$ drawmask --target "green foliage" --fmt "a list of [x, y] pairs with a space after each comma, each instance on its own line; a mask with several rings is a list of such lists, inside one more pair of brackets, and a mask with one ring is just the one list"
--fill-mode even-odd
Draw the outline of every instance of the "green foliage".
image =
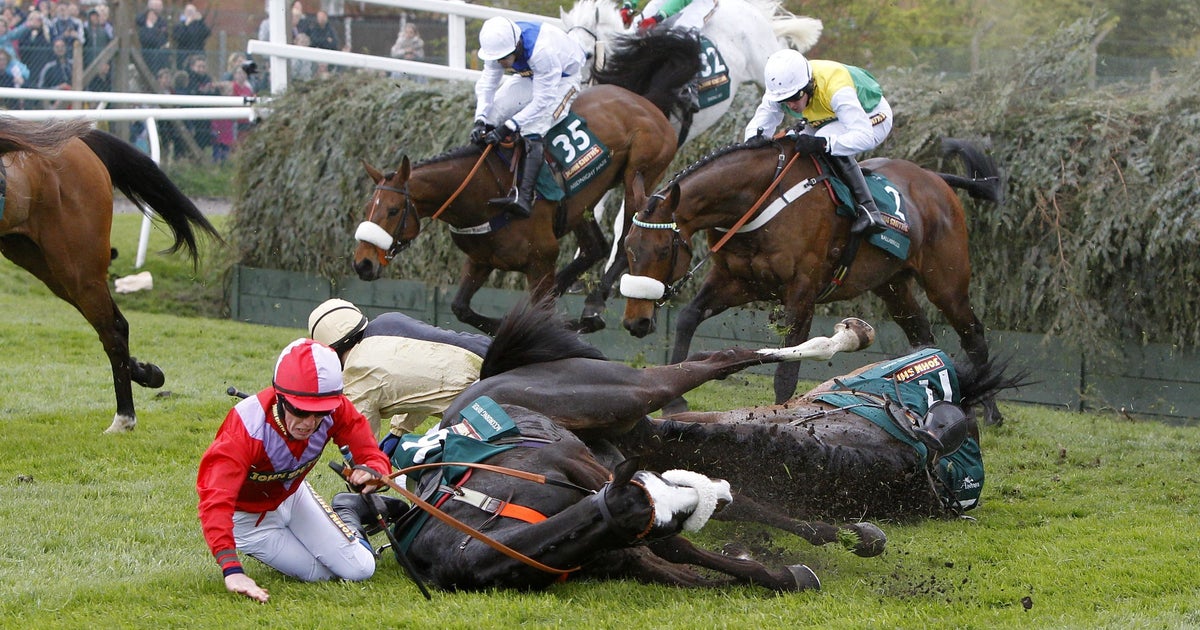
[[[478, 628], [483, 618], [488, 626], [548, 628], [925, 628], [1183, 628], [1200, 624], [1200, 576], [1190, 535], [1199, 516], [1192, 471], [1200, 465], [1199, 428], [1129, 422], [1113, 416], [1004, 405], [1007, 423], [982, 435], [988, 473], [981, 507], [967, 520], [879, 523], [891, 540], [880, 558], [861, 559], [834, 545], [815, 549], [798, 538], [759, 526], [714, 522], [692, 539], [709, 550], [734, 540], [773, 565], [801, 562], [813, 567], [823, 581], [821, 592], [777, 596], [747, 585], [700, 591], [620, 582], [567, 581], [541, 593], [440, 593], [428, 605], [388, 553], [381, 558], [375, 578], [361, 583], [300, 583], [247, 559], [247, 570], [272, 596], [264, 606], [226, 592], [199, 530], [194, 489], [196, 464], [233, 401], [223, 392], [230, 384], [251, 392], [266, 385], [278, 350], [303, 331], [132, 311], [128, 313], [137, 355], [164, 367], [169, 393], [135, 388], [140, 424], [131, 435], [99, 435], [113, 414], [109, 369], [91, 330], [74, 311], [51, 295], [14, 293], [0, 284], [0, 335], [12, 360], [0, 362], [5, 394], [0, 399], [6, 455], [0, 462], [0, 517], [7, 528], [0, 549], [0, 626], [71, 628], [389, 627]], [[770, 377], [740, 376], [706, 385], [691, 401], [697, 409], [725, 409], [770, 400]], [[341, 487], [323, 464], [309, 478], [327, 499]], [[338, 457], [332, 448], [321, 460]]]
[[177, 186], [188, 196], [192, 198], [209, 197], [228, 197], [231, 192], [231, 187], [234, 177], [235, 167], [233, 161], [228, 161], [218, 164], [188, 160], [179, 160], [172, 163], [164, 169]]

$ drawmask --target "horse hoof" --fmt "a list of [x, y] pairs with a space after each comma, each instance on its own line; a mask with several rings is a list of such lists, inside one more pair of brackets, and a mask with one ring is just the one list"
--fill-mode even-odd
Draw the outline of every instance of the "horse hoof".
[[131, 373], [131, 377], [133, 381], [144, 387], [156, 389], [162, 387], [165, 383], [165, 375], [159, 367], [153, 364], [137, 362], [136, 358], [130, 357]]
[[796, 591], [813, 590], [820, 590], [821, 586], [820, 580], [815, 573], [808, 566], [802, 565], [790, 565], [787, 568], [794, 578], [796, 583]]
[[874, 557], [879, 555], [885, 550], [887, 539], [886, 534], [879, 528], [870, 522], [858, 522], [846, 528], [857, 535], [857, 543], [850, 548], [853, 553], [860, 557]]
[[114, 418], [109, 428], [104, 431], [105, 434], [115, 434], [128, 432], [133, 430], [136, 426], [137, 421], [135, 416], [129, 416], [117, 413]]
[[579, 332], [586, 334], [596, 332], [606, 328], [606, 323], [601, 315], [597, 314], [584, 314], [579, 321]]

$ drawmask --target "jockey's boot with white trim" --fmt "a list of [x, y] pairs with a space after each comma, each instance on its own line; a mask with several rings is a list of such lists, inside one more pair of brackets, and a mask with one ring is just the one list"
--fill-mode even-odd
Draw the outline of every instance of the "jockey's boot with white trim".
[[886, 226], [866, 183], [865, 178], [857, 161], [851, 156], [827, 156], [836, 176], [846, 184], [850, 191], [858, 214], [850, 230], [852, 234], [858, 234], [865, 233], [869, 235], [885, 231]]
[[516, 217], [527, 218], [531, 216], [539, 171], [544, 158], [542, 137], [536, 134], [532, 134], [524, 137], [524, 154], [516, 177], [517, 181], [508, 197], [492, 199], [488, 203], [504, 206], [505, 210]]

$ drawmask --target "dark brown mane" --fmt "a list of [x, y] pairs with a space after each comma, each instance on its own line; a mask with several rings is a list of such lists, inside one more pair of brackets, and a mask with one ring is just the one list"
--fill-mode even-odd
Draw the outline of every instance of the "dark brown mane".
[[694, 172], [724, 156], [738, 151], [758, 149], [768, 146], [780, 147], [777, 142], [760, 136], [756, 136], [746, 141], [735, 143], [718, 148], [689, 165], [675, 175], [671, 179], [663, 188], [668, 188]]
[[482, 148], [472, 144], [453, 148], [443, 153], [425, 159], [414, 164], [414, 167], [418, 167], [448, 161], [465, 157], [476, 156], [482, 154]]

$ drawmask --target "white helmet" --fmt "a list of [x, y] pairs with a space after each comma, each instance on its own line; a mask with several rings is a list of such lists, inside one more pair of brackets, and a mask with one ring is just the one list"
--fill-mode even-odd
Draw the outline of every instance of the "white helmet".
[[341, 346], [366, 327], [368, 320], [355, 305], [348, 301], [336, 298], [327, 300], [312, 311], [308, 319], [308, 325], [309, 337], [338, 351], [344, 350]]
[[486, 61], [501, 59], [515, 51], [520, 35], [520, 28], [508, 18], [498, 16], [489, 19], [484, 22], [479, 35], [480, 47], [478, 54], [479, 58]]
[[803, 54], [793, 49], [783, 49], [772, 54], [768, 59], [764, 68], [764, 75], [766, 91], [765, 95], [768, 100], [780, 102], [794, 95], [809, 84], [812, 79], [812, 73], [810, 64]]

